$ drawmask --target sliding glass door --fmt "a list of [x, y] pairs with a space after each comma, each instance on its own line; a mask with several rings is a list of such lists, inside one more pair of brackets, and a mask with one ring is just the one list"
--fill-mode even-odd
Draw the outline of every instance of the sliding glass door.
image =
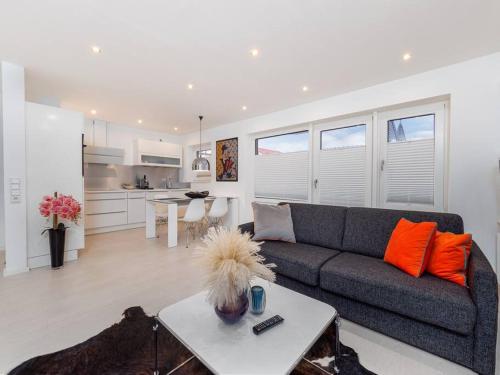
[[313, 203], [342, 206], [371, 206], [371, 190], [372, 120], [372, 115], [323, 123], [315, 126], [314, 130], [313, 175]]

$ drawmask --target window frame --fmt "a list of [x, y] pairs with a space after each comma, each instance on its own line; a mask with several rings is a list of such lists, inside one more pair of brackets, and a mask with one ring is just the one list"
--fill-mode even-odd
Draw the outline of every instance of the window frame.
[[201, 152], [199, 149], [195, 151], [195, 156], [197, 159], [200, 155], [200, 151], [202, 155], [205, 152], [210, 151], [210, 154], [206, 156], [202, 156], [205, 158], [211, 158], [213, 154], [212, 153], [212, 148], [203, 148], [202, 146]]
[[[319, 133], [319, 150], [329, 150], [342, 148], [359, 147], [365, 147], [367, 146], [367, 142], [368, 134], [367, 135], [368, 124], [364, 123], [360, 123], [358, 124], [345, 126], [335, 127], [328, 129], [320, 130]], [[365, 128], [365, 144], [363, 145], [349, 146], [337, 147], [323, 148], [323, 133], [336, 130], [351, 128], [355, 127], [359, 127], [360, 126], [364, 126]]]
[[[376, 148], [374, 160], [374, 186], [375, 202], [376, 207], [392, 209], [426, 211], [435, 211], [446, 212], [448, 208], [447, 201], [447, 185], [449, 166], [447, 153], [448, 149], [449, 136], [448, 131], [448, 101], [436, 101], [424, 104], [410, 104], [403, 106], [399, 106], [395, 109], [383, 111], [377, 113], [377, 122], [375, 128], [380, 134], [376, 137], [379, 141], [373, 142]], [[434, 180], [434, 200], [433, 205], [414, 203], [409, 204], [403, 203], [386, 203], [384, 195], [385, 190], [382, 166], [386, 158], [386, 145], [389, 144], [388, 139], [387, 132], [388, 121], [395, 119], [412, 118], [430, 114], [434, 114], [434, 161], [435, 165]]]
[[[264, 139], [274, 138], [282, 136], [291, 135], [293, 134], [306, 133], [310, 130], [306, 129], [304, 130], [292, 131], [290, 132], [275, 134], [267, 136], [256, 137], [254, 140], [254, 145], [255, 149], [254, 150], [254, 154], [255, 156], [259, 155], [258, 150], [258, 141]], [[308, 141], [308, 149], [304, 151], [310, 152], [310, 145]], [[292, 151], [288, 153], [295, 152], [305, 152], [303, 151]], [[308, 138], [310, 138], [310, 134], [308, 134]]]
[[[407, 113], [390, 119], [403, 119], [434, 114], [438, 111], [443, 116], [442, 129], [434, 128], [434, 140], [440, 144], [436, 159], [436, 184], [440, 185], [437, 189], [442, 198], [441, 203], [434, 205], [434, 210], [446, 212], [448, 208], [449, 150], [449, 97], [432, 98], [373, 109], [352, 114], [341, 115], [325, 119], [248, 134], [253, 146], [249, 146], [254, 157], [258, 155], [258, 140], [260, 139], [309, 131], [308, 153], [309, 157], [309, 176], [308, 199], [299, 202], [312, 203], [317, 203], [318, 195], [318, 190], [314, 188], [314, 181], [318, 175], [319, 165], [317, 161], [319, 152], [332, 149], [322, 149], [321, 141], [316, 134], [319, 127], [323, 127], [329, 124], [345, 123], [351, 121], [350, 125], [341, 125], [325, 127], [323, 131], [360, 125], [366, 125], [366, 131], [365, 146], [369, 155], [368, 172], [370, 181], [367, 182], [367, 189], [369, 193], [367, 200], [367, 207], [384, 207], [381, 200], [382, 189], [380, 180], [381, 152], [381, 136], [387, 142], [388, 132], [381, 129], [380, 122], [387, 114], [396, 112]], [[261, 198], [255, 196], [255, 158], [252, 162], [248, 177], [252, 181], [251, 186], [247, 193], [249, 201], [257, 201], [265, 203], [273, 203], [286, 202], [286, 199]], [[371, 122], [367, 123], [363, 120], [355, 122], [355, 118], [367, 118], [371, 117]], [[421, 208], [413, 206], [405, 209], [423, 210], [429, 210], [429, 207]], [[423, 112], [422, 108], [429, 108]]]
[[[402, 120], [411, 119], [415, 118], [428, 116], [432, 115], [434, 118], [434, 130], [433, 128], [434, 136], [434, 140], [436, 137], [436, 113], [424, 113], [424, 114], [402, 117], [394, 118], [396, 119], [387, 120], [387, 126], [389, 121], [397, 120], [401, 121]], [[387, 144], [388, 143], [405, 143], [403, 142], [389, 142], [389, 134], [388, 129], [387, 127], [386, 135]], [[407, 140], [404, 142], [409, 142], [416, 141], [418, 140]], [[404, 108], [401, 109], [404, 110]]]
[[[253, 144], [252, 155], [253, 158], [251, 163], [252, 167], [249, 176], [251, 180], [251, 188], [249, 192], [250, 196], [250, 201], [254, 201], [263, 203], [276, 204], [281, 202], [312, 203], [312, 197], [311, 181], [312, 173], [312, 152], [311, 152], [313, 145], [313, 123], [303, 123], [298, 125], [284, 127], [256, 133], [250, 134], [250, 140]], [[303, 200], [297, 200], [270, 198], [257, 197], [255, 190], [256, 165], [255, 161], [257, 156], [263, 156], [258, 154], [257, 140], [265, 138], [269, 138], [289, 134], [301, 133], [302, 132], [308, 132], [308, 158], [309, 178], [307, 199]]]
[[[312, 198], [310, 203], [320, 204], [320, 190], [321, 186], [320, 175], [320, 156], [321, 152], [329, 152], [333, 150], [337, 150], [342, 148], [332, 148], [322, 149], [321, 134], [324, 131], [351, 127], [354, 126], [365, 125], [365, 146], [349, 146], [352, 147], [365, 147], [367, 156], [366, 161], [366, 178], [365, 207], [373, 207], [373, 192], [372, 185], [373, 173], [372, 169], [373, 151], [373, 146], [374, 140], [373, 129], [375, 125], [372, 112], [363, 114], [348, 116], [344, 116], [341, 118], [333, 119], [316, 123], [313, 128], [314, 138], [314, 144], [312, 152], [313, 168], [311, 180]], [[318, 180], [318, 184], [314, 183]]]

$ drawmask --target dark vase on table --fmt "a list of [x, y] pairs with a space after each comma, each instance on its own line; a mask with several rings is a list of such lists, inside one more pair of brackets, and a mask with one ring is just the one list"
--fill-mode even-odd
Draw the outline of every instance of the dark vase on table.
[[220, 310], [217, 306], [214, 307], [217, 316], [227, 324], [233, 324], [239, 321], [244, 315], [247, 311], [249, 306], [249, 301], [247, 295], [246, 291], [240, 295], [236, 304], [233, 306], [224, 305]]
[[59, 268], [63, 266], [64, 260], [65, 236], [66, 228], [63, 223], [59, 223], [56, 229], [52, 228], [48, 229], [51, 261], [51, 268]]

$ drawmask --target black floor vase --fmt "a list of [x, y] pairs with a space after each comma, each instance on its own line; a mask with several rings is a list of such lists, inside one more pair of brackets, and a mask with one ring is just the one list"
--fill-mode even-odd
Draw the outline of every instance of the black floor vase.
[[60, 224], [57, 229], [48, 229], [49, 234], [49, 238], [51, 261], [51, 268], [57, 268], [63, 266], [64, 260], [65, 238], [65, 233], [66, 229], [64, 225]]

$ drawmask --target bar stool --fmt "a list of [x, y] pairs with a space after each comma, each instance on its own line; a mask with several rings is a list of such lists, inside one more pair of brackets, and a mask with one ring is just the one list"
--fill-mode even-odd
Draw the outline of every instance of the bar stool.
[[205, 217], [205, 199], [192, 199], [189, 204], [187, 208], [184, 216], [182, 220], [185, 224], [186, 236], [186, 249], [189, 245], [189, 233], [191, 232], [194, 241], [195, 237], [196, 228], [203, 224], [203, 221]]
[[222, 225], [224, 216], [228, 213], [228, 203], [226, 197], [216, 197], [212, 205], [208, 214], [208, 223], [209, 227], [213, 226], [216, 230]]

